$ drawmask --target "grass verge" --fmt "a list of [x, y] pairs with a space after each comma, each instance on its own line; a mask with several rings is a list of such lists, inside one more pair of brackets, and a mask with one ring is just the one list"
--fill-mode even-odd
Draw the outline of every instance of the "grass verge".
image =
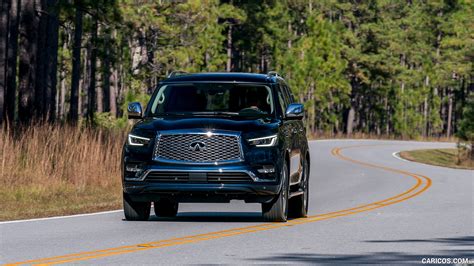
[[404, 151], [399, 154], [402, 158], [412, 161], [433, 165], [452, 168], [459, 169], [474, 169], [474, 160], [467, 158], [467, 155], [465, 153], [453, 148], [454, 149], [430, 149], [420, 150]]
[[120, 157], [125, 137], [124, 132], [55, 125], [38, 125], [25, 128], [17, 133], [4, 128], [0, 130], [0, 198], [0, 221], [86, 213], [121, 208]]
[[0, 196], [3, 200], [0, 213], [0, 220], [14, 220], [67, 215], [88, 213], [102, 211], [119, 209], [122, 207], [121, 200], [120, 188], [111, 190], [102, 188], [88, 187], [79, 189], [70, 185], [65, 185], [61, 186], [55, 186], [49, 189], [38, 187], [23, 187], [15, 189], [13, 193], [11, 189], [0, 189]]

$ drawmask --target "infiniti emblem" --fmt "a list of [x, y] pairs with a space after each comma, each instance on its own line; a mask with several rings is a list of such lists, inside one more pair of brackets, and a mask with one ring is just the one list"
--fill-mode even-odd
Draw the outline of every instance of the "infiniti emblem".
[[194, 151], [201, 151], [206, 149], [206, 144], [203, 142], [199, 141], [196, 141], [192, 142], [189, 146], [189, 150]]

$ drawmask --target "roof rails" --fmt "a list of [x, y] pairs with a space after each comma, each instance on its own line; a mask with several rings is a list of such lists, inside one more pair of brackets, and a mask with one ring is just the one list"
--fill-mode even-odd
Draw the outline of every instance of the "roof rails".
[[188, 74], [188, 72], [182, 71], [172, 71], [167, 77], [167, 78], [171, 78], [183, 75]]
[[266, 74], [269, 76], [272, 76], [279, 77], [281, 76], [277, 73], [279, 72], [274, 71], [270, 71]]

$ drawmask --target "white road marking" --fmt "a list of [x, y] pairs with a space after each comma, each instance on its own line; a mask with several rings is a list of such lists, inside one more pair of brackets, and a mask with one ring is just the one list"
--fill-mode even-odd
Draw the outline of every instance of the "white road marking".
[[71, 215], [63, 216], [59, 216], [40, 218], [30, 219], [18, 220], [6, 221], [0, 222], [0, 225], [5, 224], [17, 223], [26, 222], [42, 221], [46, 220], [50, 220], [68, 218], [73, 218], [77, 217], [90, 216], [97, 215], [115, 213], [123, 211], [121, 210], [113, 210], [111, 211], [107, 211], [91, 213], [81, 214]]
[[405, 159], [399, 156], [399, 153], [402, 151], [398, 151], [393, 153], [392, 152], [392, 156], [400, 160], [407, 162], [412, 162], [410, 161]]

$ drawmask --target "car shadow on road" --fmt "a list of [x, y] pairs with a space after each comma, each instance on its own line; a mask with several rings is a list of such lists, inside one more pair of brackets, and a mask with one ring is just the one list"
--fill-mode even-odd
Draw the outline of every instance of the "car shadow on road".
[[181, 212], [175, 217], [169, 217], [171, 218], [163, 217], [158, 217], [154, 215], [150, 216], [149, 221], [160, 222], [222, 222], [243, 223], [247, 223], [264, 222], [262, 217], [261, 212]]
[[380, 245], [380, 243], [439, 243], [450, 248], [432, 252], [428, 254], [417, 254], [401, 252], [374, 252], [358, 254], [333, 254], [311, 253], [304, 252], [298, 253], [286, 253], [257, 258], [247, 259], [254, 262], [277, 263], [329, 263], [371, 264], [398, 264], [402, 262], [421, 263], [423, 258], [463, 258], [474, 259], [474, 254], [472, 249], [459, 249], [459, 247], [474, 246], [474, 237], [470, 236], [463, 236], [465, 237], [425, 239], [380, 240], [363, 241]]

